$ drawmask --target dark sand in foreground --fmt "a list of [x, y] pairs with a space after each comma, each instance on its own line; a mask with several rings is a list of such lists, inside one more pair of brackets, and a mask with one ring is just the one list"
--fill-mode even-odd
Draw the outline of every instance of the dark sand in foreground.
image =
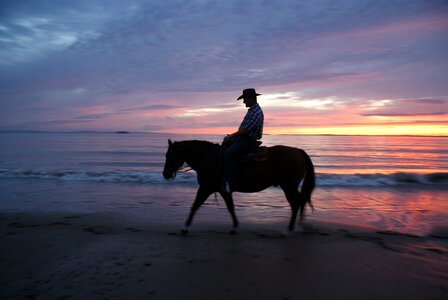
[[198, 224], [188, 236], [180, 236], [172, 225], [162, 226], [140, 224], [113, 214], [83, 214], [1, 213], [0, 281], [0, 299], [368, 299], [448, 299], [448, 257], [446, 236], [417, 237], [334, 224], [316, 224], [287, 238], [266, 226], [242, 227], [236, 236], [228, 234], [225, 227], [214, 224]]

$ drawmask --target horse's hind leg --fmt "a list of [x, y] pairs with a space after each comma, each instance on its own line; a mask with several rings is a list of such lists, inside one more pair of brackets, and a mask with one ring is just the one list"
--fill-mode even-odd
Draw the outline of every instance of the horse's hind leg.
[[302, 226], [305, 220], [305, 214], [304, 214], [307, 201], [307, 200], [303, 194], [299, 192], [298, 191], [299, 207], [299, 213], [300, 211], [299, 220], [299, 224]]
[[234, 206], [233, 198], [231, 194], [227, 192], [223, 191], [218, 192], [220, 193], [220, 194], [223, 198], [225, 202], [229, 212], [231, 215], [233, 222], [233, 231], [231, 232], [235, 232], [234, 230], [238, 227], [239, 223], [236, 216]]
[[199, 187], [195, 200], [191, 208], [191, 210], [188, 218], [185, 224], [185, 229], [181, 232], [185, 234], [188, 233], [188, 229], [190, 225], [191, 226], [193, 218], [196, 212], [202, 205], [212, 193], [211, 191], [202, 187]]
[[282, 190], [283, 190], [288, 201], [291, 207], [292, 213], [290, 221], [288, 228], [289, 231], [293, 231], [295, 226], [295, 224], [299, 209], [299, 199], [300, 195], [298, 191], [296, 186], [292, 185], [281, 185]]

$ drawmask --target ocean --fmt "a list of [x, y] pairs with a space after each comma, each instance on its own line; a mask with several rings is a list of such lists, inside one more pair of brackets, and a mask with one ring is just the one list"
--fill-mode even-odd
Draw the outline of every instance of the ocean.
[[[85, 132], [55, 133], [41, 132], [2, 132], [0, 136], [0, 185], [2, 192], [0, 203], [0, 212], [29, 212], [44, 211], [125, 213], [137, 219], [181, 225], [188, 213], [197, 189], [195, 172], [179, 173], [175, 180], [164, 181], [162, 174], [168, 137], [174, 141], [198, 139], [220, 143], [223, 135], [184, 135], [141, 133], [124, 134]], [[317, 176], [317, 186], [312, 198], [317, 212], [313, 215], [308, 209], [307, 220], [311, 222], [340, 222], [417, 235], [431, 235], [448, 226], [448, 137], [386, 136], [264, 135], [262, 144], [269, 146], [281, 144], [304, 149], [314, 162]], [[280, 188], [273, 187], [259, 193], [250, 194], [234, 193], [236, 211], [242, 224], [256, 224], [267, 228], [271, 225], [286, 227], [290, 212], [288, 204]], [[205, 222], [211, 226], [230, 225], [230, 218], [220, 197], [211, 196], [195, 219], [195, 223]]]

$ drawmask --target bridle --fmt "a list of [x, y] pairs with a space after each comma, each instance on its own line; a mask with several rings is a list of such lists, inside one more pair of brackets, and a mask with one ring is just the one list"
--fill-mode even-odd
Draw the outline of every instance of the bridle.
[[177, 170], [173, 172], [173, 178], [172, 176], [173, 180], [174, 180], [177, 174], [177, 172], [184, 173], [186, 173], [194, 169], [192, 169], [192, 168], [187, 165], [188, 166], [183, 166], [178, 169]]

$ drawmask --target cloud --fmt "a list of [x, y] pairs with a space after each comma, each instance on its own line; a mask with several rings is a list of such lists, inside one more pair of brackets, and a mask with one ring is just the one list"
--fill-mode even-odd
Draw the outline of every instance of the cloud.
[[368, 113], [361, 114], [364, 116], [387, 116], [391, 117], [410, 116], [435, 116], [444, 115], [448, 114], [446, 111], [425, 112], [388, 112], [382, 111], [384, 112], [378, 111], [380, 112]]
[[70, 120], [70, 121], [79, 120], [83, 120], [87, 121], [92, 120], [98, 120], [110, 117], [111, 116], [116, 115], [116, 113], [104, 113], [100, 114], [90, 114], [79, 116], [74, 118], [74, 120]]
[[155, 104], [151, 105], [148, 105], [140, 107], [130, 108], [121, 109], [120, 111], [124, 112], [141, 111], [152, 111], [165, 110], [178, 109], [179, 107], [179, 106], [163, 104]]
[[448, 100], [440, 99], [409, 99], [407, 100], [402, 100], [403, 103], [405, 103], [413, 105], [421, 105], [419, 104], [428, 105], [448, 105]]
[[[448, 6], [445, 1], [354, 1], [243, 1], [104, 1], [98, 0], [62, 1], [0, 1], [0, 114], [2, 125], [54, 117], [56, 112], [70, 119], [108, 121], [114, 126], [114, 120], [128, 116], [139, 127], [158, 128], [158, 124], [148, 124], [143, 113], [157, 113], [161, 116], [177, 114], [192, 118], [203, 117], [203, 123], [213, 112], [209, 109], [222, 109], [214, 115], [225, 114], [238, 120], [235, 98], [245, 87], [254, 87], [265, 95], [292, 98], [294, 108], [306, 109], [325, 118], [329, 109], [343, 114], [348, 104], [357, 107], [374, 101], [409, 99], [434, 99], [446, 97], [448, 39], [446, 35]], [[417, 114], [417, 103], [408, 103], [403, 107], [371, 108], [356, 114], [365, 117], [377, 114]], [[277, 113], [286, 110], [288, 101], [277, 101], [263, 103]], [[443, 103], [437, 108], [422, 110], [424, 114], [444, 113]], [[151, 122], [162, 122], [154, 117]], [[181, 125], [194, 124], [191, 120]], [[45, 116], [46, 106], [50, 112]]]
[[448, 100], [440, 99], [405, 99], [401, 100], [397, 100], [393, 101], [389, 100], [377, 101], [373, 101], [367, 111], [360, 114], [363, 116], [382, 116], [386, 117], [423, 116], [439, 116], [448, 114]]
[[77, 125], [90, 122], [92, 120], [65, 120], [61, 119], [59, 120], [51, 120], [41, 121], [25, 122], [21, 124], [20, 125], [19, 129], [25, 129], [25, 128], [29, 129], [50, 128], [48, 129], [67, 128], [64, 126], [76, 124]]
[[16, 63], [27, 63], [58, 52], [68, 48], [72, 45], [79, 43], [97, 36], [98, 20], [102, 19], [101, 11], [94, 9], [94, 6], [87, 7], [82, 1], [77, 4], [68, 5], [67, 1], [52, 2], [43, 0], [38, 3], [31, 1], [21, 1], [21, 3], [13, 3], [13, 1], [2, 1], [0, 8], [2, 15], [0, 29], [0, 65], [12, 65]]

